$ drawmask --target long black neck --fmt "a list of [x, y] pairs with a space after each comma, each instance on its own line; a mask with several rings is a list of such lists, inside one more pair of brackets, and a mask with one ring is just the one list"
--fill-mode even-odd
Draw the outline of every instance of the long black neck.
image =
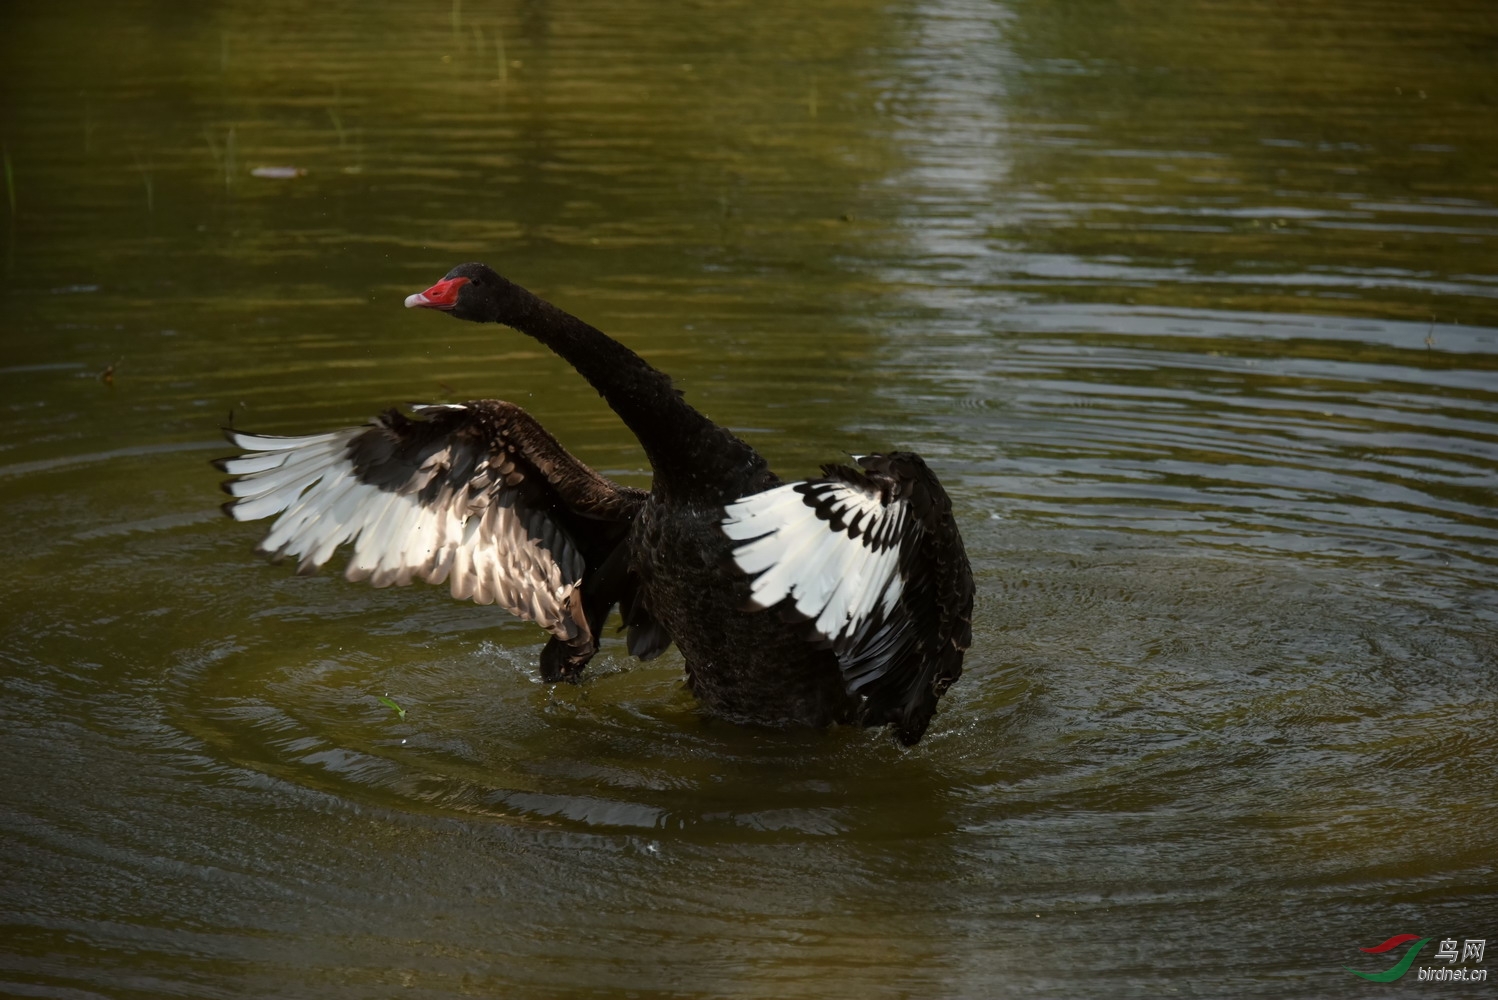
[[643, 358], [594, 327], [515, 285], [503, 322], [541, 342], [571, 364], [597, 390], [640, 441], [656, 475], [652, 491], [662, 496], [722, 503], [761, 487], [769, 475], [766, 463], [751, 447], [689, 405], [667, 375], [649, 365]]

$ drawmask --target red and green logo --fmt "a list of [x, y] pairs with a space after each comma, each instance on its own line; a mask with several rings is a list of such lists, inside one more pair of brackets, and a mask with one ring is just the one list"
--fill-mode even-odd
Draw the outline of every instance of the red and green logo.
[[1345, 970], [1370, 981], [1382, 983], [1392, 982], [1399, 979], [1407, 973], [1423, 948], [1432, 938], [1420, 938], [1414, 934], [1399, 934], [1391, 937], [1376, 946], [1359, 949], [1365, 953], [1378, 954], [1386, 953], [1410, 941], [1418, 941], [1415, 945], [1409, 948], [1397, 964], [1383, 972], [1375, 973], [1362, 972], [1345, 966]]

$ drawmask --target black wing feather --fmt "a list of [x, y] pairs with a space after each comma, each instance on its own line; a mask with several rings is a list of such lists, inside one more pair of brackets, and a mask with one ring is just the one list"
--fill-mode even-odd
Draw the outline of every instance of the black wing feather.
[[276, 557], [294, 554], [305, 572], [318, 568], [345, 542], [354, 545], [345, 576], [380, 586], [409, 583], [413, 578], [450, 583], [454, 596], [498, 604], [516, 615], [536, 621], [553, 634], [541, 658], [547, 680], [576, 677], [596, 650], [601, 623], [614, 603], [630, 595], [632, 579], [614, 567], [622, 564], [623, 540], [647, 493], [613, 483], [577, 460], [521, 408], [499, 400], [413, 407], [414, 417], [391, 409], [365, 426], [298, 439], [228, 432], [230, 439], [251, 453], [217, 463], [237, 478], [224, 485], [238, 499], [225, 505], [226, 513], [241, 520], [280, 515], [260, 548]]
[[[947, 495], [925, 463], [911, 452], [860, 457], [861, 469], [826, 465], [823, 479], [786, 485], [740, 500], [728, 506], [723, 530], [739, 544], [733, 555], [739, 569], [753, 576], [750, 607], [774, 607], [783, 618], [805, 623], [808, 641], [833, 649], [847, 689], [862, 698], [861, 717], [866, 725], [893, 724], [902, 742], [913, 745], [924, 733], [940, 696], [961, 675], [963, 655], [971, 640], [972, 576]], [[828, 533], [840, 537], [841, 543], [830, 543]]]

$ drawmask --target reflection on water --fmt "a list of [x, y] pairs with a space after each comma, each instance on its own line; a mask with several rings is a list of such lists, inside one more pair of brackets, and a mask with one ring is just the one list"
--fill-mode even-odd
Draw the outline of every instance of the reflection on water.
[[[0, 535], [8, 558], [0, 713], [13, 748], [2, 780], [7, 934], [0, 993], [74, 995], [670, 995], [1363, 995], [1364, 948], [1397, 933], [1489, 938], [1497, 905], [1498, 615], [1498, 280], [1491, 263], [1498, 216], [1485, 6], [1138, 4], [1118, 8], [950, 0], [913, 6], [721, 7], [270, 5], [93, 4], [12, 13], [0, 38], [0, 134], [8, 167], [0, 370]], [[254, 533], [211, 509], [220, 422], [282, 432], [346, 424], [398, 400], [502, 395], [526, 406], [584, 460], [633, 485], [649, 482], [639, 449], [582, 380], [531, 342], [471, 324], [413, 322], [400, 298], [465, 258], [482, 258], [638, 347], [789, 474], [871, 445], [917, 448], [949, 483], [980, 582], [974, 653], [923, 744], [908, 753], [877, 733], [758, 731], [703, 719], [682, 686], [677, 654], [639, 665], [612, 643], [577, 688], [537, 683], [537, 630], [425, 587], [376, 592], [259, 563]]]

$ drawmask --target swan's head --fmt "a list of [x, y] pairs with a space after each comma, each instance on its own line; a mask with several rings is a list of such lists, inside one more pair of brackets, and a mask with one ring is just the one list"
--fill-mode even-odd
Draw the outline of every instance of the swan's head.
[[507, 304], [518, 288], [482, 263], [466, 263], [453, 268], [444, 278], [426, 290], [409, 296], [405, 300], [406, 308], [429, 308], [447, 312], [457, 318], [481, 322], [504, 322]]

